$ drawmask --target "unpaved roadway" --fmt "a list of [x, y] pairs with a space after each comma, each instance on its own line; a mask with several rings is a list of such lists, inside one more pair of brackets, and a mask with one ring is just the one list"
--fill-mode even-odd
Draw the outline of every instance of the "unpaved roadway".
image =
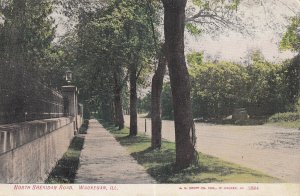
[[[224, 160], [239, 164], [253, 169], [261, 171], [268, 175], [282, 179], [287, 182], [292, 183], [300, 183], [300, 131], [296, 129], [287, 129], [265, 125], [253, 126], [218, 125], [202, 123], [196, 123], [196, 130], [197, 142], [196, 146], [197, 150], [203, 153], [218, 157]], [[174, 122], [164, 120], [162, 124], [162, 138], [172, 141], [175, 141]], [[145, 133], [145, 119], [138, 117], [138, 131]], [[151, 135], [151, 123], [150, 119], [147, 119], [147, 135]], [[129, 128], [129, 116], [125, 116], [125, 123]]]

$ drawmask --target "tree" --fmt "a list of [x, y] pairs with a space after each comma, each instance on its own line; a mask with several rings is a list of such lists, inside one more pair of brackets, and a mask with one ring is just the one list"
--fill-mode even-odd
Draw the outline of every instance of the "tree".
[[299, 101], [300, 97], [300, 56], [299, 54], [292, 58], [292, 59], [285, 62], [284, 61], [282, 73], [283, 77], [283, 81], [286, 87], [286, 99], [290, 104], [295, 106], [298, 98]]
[[298, 52], [300, 49], [300, 39], [299, 35], [300, 19], [299, 17], [294, 17], [292, 18], [291, 19], [291, 23], [288, 27], [287, 30], [284, 35], [280, 43], [280, 49], [284, 50], [287, 49], [293, 50]]
[[288, 85], [289, 89], [288, 93], [289, 95], [289, 99], [291, 103], [295, 103], [297, 99], [300, 99], [300, 65], [299, 61], [300, 41], [300, 19], [298, 15], [297, 17], [295, 17], [291, 18], [291, 23], [288, 27], [280, 43], [280, 49], [283, 50], [290, 50], [294, 51], [298, 53], [298, 55], [293, 58], [290, 62], [286, 62], [285, 75], [286, 81]]
[[166, 49], [166, 55], [170, 77], [173, 100], [175, 127], [176, 156], [176, 166], [180, 169], [188, 167], [191, 164], [196, 161], [195, 150], [190, 135], [193, 126], [192, 109], [190, 95], [190, 83], [188, 71], [186, 65], [184, 51], [184, 38], [185, 16], [185, 9], [187, 1], [185, 0], [162, 0], [164, 8], [164, 26]]
[[245, 103], [246, 85], [248, 77], [246, 70], [243, 66], [234, 63], [226, 62], [203, 62], [202, 53], [193, 53], [188, 55], [188, 62], [190, 67], [189, 72], [191, 77], [192, 89], [193, 112], [195, 116], [199, 117], [210, 118], [222, 118], [232, 114], [233, 109], [236, 107], [245, 107]]
[[[0, 6], [0, 11], [3, 24], [0, 30], [0, 34], [1, 38], [0, 43], [1, 52], [0, 57], [1, 71], [2, 69], [6, 72], [4, 81], [10, 81], [5, 88], [9, 87], [9, 103], [5, 103], [9, 108], [10, 112], [14, 113], [17, 121], [24, 120], [24, 113], [31, 110], [29, 104], [37, 100], [40, 95], [38, 91], [34, 90], [37, 84], [44, 82], [47, 75], [47, 65], [52, 60], [51, 56], [53, 52], [51, 49], [52, 45], [51, 45], [55, 35], [55, 29], [54, 20], [49, 16], [52, 12], [53, 4], [52, 0], [46, 0], [40, 1], [32, 0], [20, 1], [15, 0], [11, 1], [3, 1]], [[35, 97], [31, 94], [36, 92]], [[36, 105], [32, 107], [37, 107]]]
[[[199, 35], [205, 31], [215, 32], [219, 29], [237, 27], [237, 21], [237, 16], [234, 23], [232, 19], [233, 13], [237, 6], [238, 2], [234, 1], [231, 3], [227, 3], [219, 1], [203, 2], [198, 0], [194, 0], [192, 6], [188, 8], [188, 12], [189, 16], [185, 21], [187, 30], [193, 35]], [[160, 62], [161, 55], [159, 55], [159, 60], [157, 70], [156, 70], [152, 80], [153, 81], [152, 86], [153, 97], [152, 100], [152, 120], [151, 118], [152, 126], [152, 137], [153, 135], [152, 142], [152, 147], [155, 148], [159, 147], [159, 145], [155, 146], [153, 144], [157, 143], [160, 144], [159, 136], [161, 132], [161, 112], [159, 111], [161, 103], [160, 97], [162, 92], [162, 83], [164, 76], [161, 71], [165, 70], [160, 66], [164, 65]], [[173, 115], [169, 114], [168, 116], [170, 117]]]
[[218, 36], [219, 32], [224, 32], [224, 30], [228, 29], [242, 33], [250, 34], [251, 32], [249, 27], [251, 27], [250, 25], [245, 23], [241, 17], [237, 14], [238, 8], [239, 3], [240, 5], [240, 0], [225, 1], [215, 0], [208, 1], [198, 0], [192, 0], [190, 5], [187, 8], [187, 16], [185, 21], [187, 30], [193, 35], [200, 35], [204, 33], [208, 33], [212, 35]]
[[144, 4], [144, 2], [134, 0], [129, 2], [122, 2], [120, 9], [125, 11], [130, 17], [127, 18], [124, 23], [125, 33], [127, 40], [129, 52], [129, 67], [130, 95], [130, 136], [137, 136], [137, 83], [141, 73], [149, 61], [153, 57], [155, 50], [155, 46], [152, 39], [153, 33], [154, 33], [151, 24], [149, 24], [147, 14], [147, 5]]
[[247, 82], [247, 109], [250, 116], [266, 116], [271, 115], [277, 112], [284, 112], [288, 100], [286, 96], [286, 91], [283, 73], [283, 64], [276, 64], [266, 61], [264, 57], [260, 51], [253, 51], [251, 55], [251, 63], [246, 67], [248, 76], [249, 78]]
[[[130, 98], [131, 118], [130, 135], [135, 136], [137, 133], [137, 85], [142, 82], [141, 78], [144, 77], [144, 73], [145, 69], [153, 57], [154, 51], [154, 45], [152, 41], [152, 31], [148, 22], [144, 2], [133, 0], [130, 1], [118, 0], [107, 2], [106, 6], [89, 9], [74, 7], [79, 13], [79, 23], [76, 27], [78, 36], [78, 51], [75, 57], [75, 65], [81, 68], [82, 73], [78, 73], [81, 77], [86, 76], [93, 82], [80, 81], [89, 87], [82, 90], [87, 100], [90, 95], [90, 101], [97, 105], [102, 105], [99, 107], [105, 107], [102, 113], [111, 113], [110, 117], [121, 130], [124, 126], [122, 102], [126, 88], [128, 77], [130, 86]], [[95, 85], [96, 81], [99, 81], [99, 85]], [[111, 81], [111, 84], [107, 84], [106, 81]], [[87, 88], [91, 92], [86, 92]], [[100, 84], [106, 84], [101, 87]], [[113, 99], [110, 102], [109, 98]]]
[[[151, 91], [151, 112], [150, 110], [151, 118], [151, 131], [152, 135], [151, 140], [151, 145], [152, 149], [156, 149], [161, 147], [161, 126], [162, 128], [161, 121], [161, 97], [163, 86], [163, 81], [166, 70], [166, 48], [165, 43], [163, 43], [159, 52], [159, 49], [156, 50], [158, 61], [158, 66], [155, 66], [155, 72], [152, 78]], [[157, 42], [157, 38], [154, 25], [155, 19], [159, 17], [156, 15], [160, 9], [158, 4], [156, 5], [154, 1], [151, 5], [150, 0], [147, 0], [147, 4], [149, 19], [149, 21], [151, 25], [153, 36], [153, 41], [155, 45], [155, 46], [159, 48]]]
[[153, 149], [160, 148], [161, 146], [161, 128], [162, 124], [161, 119], [161, 96], [163, 84], [163, 80], [166, 70], [166, 63], [167, 65], [165, 54], [166, 52], [165, 45], [163, 45], [160, 52], [158, 60], [158, 65], [154, 75], [152, 79], [151, 94], [151, 125], [152, 133], [151, 142], [151, 146]]

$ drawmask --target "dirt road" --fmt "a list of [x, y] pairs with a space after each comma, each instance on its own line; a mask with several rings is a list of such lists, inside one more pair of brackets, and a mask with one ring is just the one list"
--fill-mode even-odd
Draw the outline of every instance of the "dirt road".
[[[287, 129], [263, 125], [253, 126], [214, 125], [203, 123], [196, 123], [196, 128], [197, 142], [196, 146], [197, 150], [210, 155], [257, 170], [264, 172], [266, 174], [282, 179], [287, 182], [294, 183], [300, 183], [300, 131], [293, 129]], [[173, 121], [166, 121], [164, 120], [162, 124], [162, 137], [171, 141], [175, 141], [174, 125]], [[145, 118], [138, 118], [138, 131], [145, 132]], [[147, 119], [147, 135], [151, 135], [151, 123], [150, 119]], [[129, 116], [125, 116], [126, 126], [129, 126]]]

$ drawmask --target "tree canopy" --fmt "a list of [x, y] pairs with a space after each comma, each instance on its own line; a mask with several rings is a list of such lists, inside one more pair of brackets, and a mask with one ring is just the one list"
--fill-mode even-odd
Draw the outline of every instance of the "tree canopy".
[[281, 41], [280, 46], [281, 49], [288, 49], [293, 50], [298, 52], [300, 49], [300, 39], [299, 35], [300, 19], [299, 17], [294, 17], [292, 18], [291, 19], [291, 23], [288, 27], [287, 30], [284, 35]]

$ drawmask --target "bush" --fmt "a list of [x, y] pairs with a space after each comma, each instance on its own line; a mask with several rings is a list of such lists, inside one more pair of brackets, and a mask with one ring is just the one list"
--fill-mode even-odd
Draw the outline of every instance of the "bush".
[[296, 121], [300, 119], [300, 114], [295, 112], [287, 112], [285, 113], [279, 113], [272, 115], [269, 119], [270, 122], [275, 122], [290, 121]]

